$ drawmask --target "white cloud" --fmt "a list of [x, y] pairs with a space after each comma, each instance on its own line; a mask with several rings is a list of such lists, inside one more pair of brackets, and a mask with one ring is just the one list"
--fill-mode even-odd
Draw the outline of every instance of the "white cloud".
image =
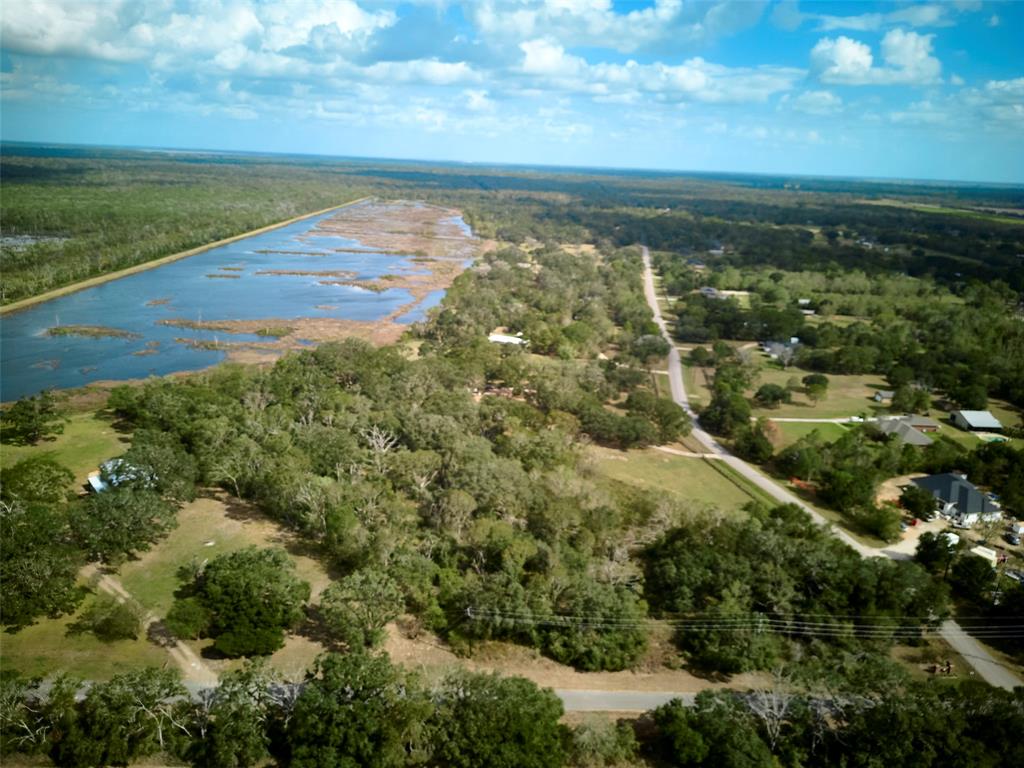
[[468, 89], [462, 92], [465, 98], [466, 108], [472, 112], [483, 113], [494, 112], [496, 107], [495, 102], [490, 99], [486, 90], [480, 90]]
[[396, 62], [379, 62], [357, 71], [373, 80], [391, 83], [417, 83], [431, 85], [447, 85], [480, 81], [481, 75], [464, 62], [442, 62], [434, 59]]
[[887, 13], [875, 12], [846, 16], [801, 12], [796, 1], [786, 0], [777, 6], [773, 14], [773, 21], [779, 26], [786, 29], [796, 29], [806, 21], [816, 22], [816, 28], [821, 31], [829, 32], [838, 30], [867, 31], [876, 31], [897, 25], [904, 25], [917, 28], [924, 27], [946, 27], [955, 24], [950, 11], [977, 10], [977, 5], [962, 5], [947, 3], [929, 3], [909, 5]]
[[644, 64], [631, 60], [624, 64], [602, 63], [588, 63], [584, 58], [567, 53], [561, 45], [544, 38], [519, 44], [524, 56], [517, 70], [529, 79], [532, 87], [543, 90], [553, 88], [572, 93], [586, 94], [604, 101], [631, 102], [643, 93], [662, 101], [693, 100], [713, 103], [740, 102], [762, 102], [774, 94], [791, 89], [804, 73], [800, 70], [779, 67], [731, 68], [711, 63], [697, 56], [677, 65], [660, 63]]
[[837, 38], [822, 38], [811, 51], [812, 69], [822, 82], [852, 85], [929, 84], [940, 80], [941, 64], [938, 59], [931, 55], [933, 35], [923, 35], [897, 28], [886, 33], [881, 44], [881, 53], [886, 66], [876, 68], [870, 46], [844, 36]]
[[817, 115], [823, 115], [834, 114], [842, 109], [843, 102], [840, 97], [826, 90], [806, 91], [792, 98], [788, 94], [784, 95], [780, 101], [780, 106], [787, 106], [796, 111]]
[[565, 46], [600, 46], [628, 53], [660, 45], [670, 45], [674, 51], [681, 45], [716, 39], [752, 26], [759, 21], [766, 6], [765, 0], [723, 0], [711, 3], [694, 3], [681, 0], [656, 0], [649, 6], [618, 13], [610, 0], [474, 0], [464, 9], [481, 34], [488, 40], [517, 43], [544, 36], [552, 37]]
[[999, 16], [994, 13], [988, 20], [987, 25], [992, 28], [1000, 26], [1001, 20]]
[[965, 83], [964, 79], [958, 75], [954, 74], [950, 78], [950, 84], [958, 87], [963, 86]]

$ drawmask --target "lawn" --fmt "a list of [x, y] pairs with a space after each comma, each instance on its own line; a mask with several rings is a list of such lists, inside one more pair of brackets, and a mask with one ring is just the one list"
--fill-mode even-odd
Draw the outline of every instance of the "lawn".
[[778, 434], [772, 440], [777, 450], [789, 446], [810, 433], [817, 430], [825, 442], [832, 442], [838, 439], [846, 432], [846, 428], [842, 425], [830, 423], [810, 423], [772, 422]]
[[[800, 390], [792, 393], [793, 402], [774, 409], [755, 408], [753, 412], [755, 416], [790, 418], [835, 418], [862, 415], [873, 416], [879, 413], [887, 413], [889, 409], [872, 400], [875, 390], [888, 388], [879, 376], [871, 374], [859, 375], [838, 375], [828, 374], [829, 384], [825, 398], [814, 405]], [[769, 383], [785, 386], [791, 378], [801, 379], [810, 372], [792, 366], [785, 371], [775, 362], [761, 355], [762, 362], [757, 379], [750, 392], [751, 396], [759, 386]]]
[[713, 375], [713, 369], [689, 365], [684, 363], [683, 367], [684, 385], [691, 404], [696, 407], [706, 405], [710, 402], [710, 382]]
[[316, 596], [331, 580], [320, 563], [302, 552], [300, 542], [289, 533], [248, 505], [225, 494], [198, 498], [179, 511], [177, 528], [155, 547], [136, 560], [126, 564], [121, 568], [119, 576], [126, 589], [147, 609], [160, 616], [164, 615], [173, 603], [175, 590], [179, 587], [178, 570], [194, 562], [200, 563], [225, 553], [238, 550], [250, 545], [262, 547], [276, 546], [288, 549], [296, 566], [296, 575], [310, 583]]
[[60, 463], [68, 467], [74, 473], [76, 487], [84, 483], [89, 472], [95, 470], [102, 461], [121, 454], [128, 448], [128, 438], [115, 430], [110, 421], [94, 413], [78, 413], [71, 416], [62, 434], [50, 441], [43, 441], [33, 446], [3, 445], [0, 451], [0, 465], [5, 467], [30, 456], [49, 453]]
[[[45, 619], [16, 633], [5, 632], [0, 637], [0, 655], [3, 671], [14, 670], [26, 676], [49, 675], [62, 670], [89, 680], [105, 680], [116, 674], [145, 666], [164, 666], [169, 660], [167, 652], [143, 638], [131, 641], [102, 642], [89, 633], [67, 635], [67, 628], [78, 616], [69, 616], [58, 619]], [[82, 607], [88, 603], [88, 597]]]
[[593, 446], [588, 449], [595, 471], [600, 475], [618, 481], [660, 492], [668, 492], [680, 499], [704, 505], [713, 505], [723, 510], [736, 509], [752, 500], [761, 500], [761, 495], [738, 476], [723, 473], [726, 468], [711, 467], [713, 460], [675, 456], [652, 449], [622, 451]]

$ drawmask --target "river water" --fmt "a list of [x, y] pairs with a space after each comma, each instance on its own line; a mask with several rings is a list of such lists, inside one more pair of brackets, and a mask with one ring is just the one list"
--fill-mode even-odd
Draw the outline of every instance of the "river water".
[[[408, 290], [397, 288], [376, 292], [356, 286], [322, 284], [323, 279], [364, 281], [417, 269], [410, 256], [380, 253], [354, 240], [318, 234], [316, 224], [334, 213], [328, 213], [212, 249], [196, 255], [39, 304], [0, 318], [0, 399], [8, 401], [52, 387], [71, 388], [102, 380], [124, 380], [205, 368], [225, 358], [225, 351], [198, 348], [176, 339], [213, 342], [266, 341], [257, 335], [218, 332], [163, 325], [159, 321], [167, 319], [210, 321], [309, 318], [334, 318], [365, 321], [378, 321], [414, 300]], [[53, 326], [102, 326], [128, 332], [132, 337], [51, 336], [46, 332]], [[439, 303], [445, 292], [436, 290], [396, 319], [407, 324], [423, 318], [426, 309]], [[343, 271], [351, 274], [336, 278], [301, 275], [257, 274], [268, 270], [315, 271]], [[469, 229], [460, 219], [456, 221], [467, 234]]]

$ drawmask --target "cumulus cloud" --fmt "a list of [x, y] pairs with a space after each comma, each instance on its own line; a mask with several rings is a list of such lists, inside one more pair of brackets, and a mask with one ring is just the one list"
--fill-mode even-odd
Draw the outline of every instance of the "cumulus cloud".
[[897, 28], [886, 33], [881, 42], [881, 51], [885, 66], [875, 66], [871, 48], [866, 44], [844, 36], [836, 38], [821, 38], [810, 53], [812, 69], [822, 82], [851, 85], [878, 85], [901, 84], [923, 85], [940, 81], [941, 63], [932, 54], [932, 41], [935, 35], [925, 35]]

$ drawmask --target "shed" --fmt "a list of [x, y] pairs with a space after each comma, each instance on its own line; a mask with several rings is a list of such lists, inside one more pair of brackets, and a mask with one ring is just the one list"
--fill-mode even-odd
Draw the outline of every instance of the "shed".
[[895, 392], [890, 390], [879, 390], [875, 392], [873, 399], [877, 402], [882, 402], [887, 400], [891, 401], [894, 396]]
[[989, 411], [967, 410], [958, 410], [952, 412], [951, 417], [953, 424], [962, 429], [969, 431], [1001, 431], [1004, 427], [994, 415]]

